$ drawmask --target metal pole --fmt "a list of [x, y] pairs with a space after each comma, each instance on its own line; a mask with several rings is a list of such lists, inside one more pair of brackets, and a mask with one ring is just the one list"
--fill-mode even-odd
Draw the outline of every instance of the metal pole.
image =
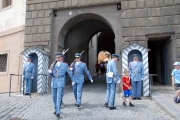
[[24, 86], [25, 76], [23, 79], [23, 96], [24, 94]]
[[11, 83], [12, 75], [10, 75], [10, 80], [9, 93], [9, 97], [12, 97], [10, 96], [11, 90]]
[[21, 90], [22, 84], [21, 86], [22, 82], [22, 76], [20, 75], [21, 76], [20, 83], [20, 92], [21, 94]]
[[152, 102], [152, 76], [150, 74], [150, 98]]
[[33, 79], [30, 79], [30, 97], [31, 99], [31, 94], [32, 82]]
[[47, 88], [48, 90], [47, 83], [48, 83], [47, 80], [47, 75], [45, 75], [46, 77], [46, 93], [48, 92]]

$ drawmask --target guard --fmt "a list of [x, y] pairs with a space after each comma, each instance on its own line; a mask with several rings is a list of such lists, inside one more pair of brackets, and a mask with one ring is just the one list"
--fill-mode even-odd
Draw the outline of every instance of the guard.
[[83, 56], [79, 53], [76, 53], [75, 56], [76, 59], [75, 60], [71, 65], [70, 68], [72, 71], [72, 79], [71, 77], [72, 83], [74, 94], [75, 99], [76, 101], [75, 106], [79, 108], [81, 108], [81, 104], [82, 90], [83, 85], [84, 81], [84, 72], [85, 72], [89, 80], [93, 83], [93, 81], [88, 69], [87, 68], [86, 64], [85, 63], [80, 61], [82, 57]]
[[27, 56], [27, 60], [28, 62], [24, 64], [22, 75], [23, 79], [25, 79], [26, 85], [26, 94], [24, 95], [30, 95], [31, 91], [31, 88], [32, 80], [34, 77], [35, 69], [35, 65], [30, 61], [32, 61], [32, 57], [31, 56]]
[[56, 57], [56, 61], [53, 63], [48, 71], [49, 75], [52, 76], [51, 86], [52, 90], [52, 94], [54, 106], [55, 111], [54, 113], [58, 118], [60, 117], [60, 113], [62, 100], [63, 94], [63, 90], [65, 86], [65, 73], [68, 72], [69, 74], [68, 69], [68, 64], [63, 62], [63, 58], [66, 57], [61, 52], [57, 52], [55, 55]]
[[141, 100], [141, 82], [144, 78], [144, 68], [143, 63], [138, 61], [138, 56], [139, 56], [138, 54], [134, 54], [133, 56], [133, 60], [135, 61], [129, 63], [130, 77], [132, 81], [131, 80], [132, 85], [133, 99], [133, 100], [138, 99], [136, 100]]
[[120, 83], [120, 79], [118, 74], [117, 65], [117, 61], [119, 61], [119, 57], [121, 57], [117, 54], [112, 54], [112, 60], [109, 61], [107, 65], [106, 81], [107, 85], [106, 96], [106, 103], [104, 104], [105, 108], [106, 106], [107, 108], [109, 103], [109, 109], [112, 110], [117, 108], [114, 105], [115, 101], [116, 87], [116, 83]]

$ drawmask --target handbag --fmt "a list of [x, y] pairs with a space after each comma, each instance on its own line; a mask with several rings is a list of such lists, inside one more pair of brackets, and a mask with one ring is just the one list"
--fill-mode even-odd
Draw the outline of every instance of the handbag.
[[[107, 72], [106, 75], [108, 77], [113, 78], [113, 72]], [[110, 71], [110, 66], [109, 69], [108, 71]], [[110, 65], [111, 67], [111, 64]]]

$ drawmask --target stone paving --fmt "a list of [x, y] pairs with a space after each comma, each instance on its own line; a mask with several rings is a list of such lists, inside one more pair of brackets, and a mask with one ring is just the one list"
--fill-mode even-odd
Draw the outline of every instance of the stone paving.
[[[116, 101], [115, 106], [116, 104], [117, 109], [111, 111], [103, 106], [105, 99], [105, 88], [106, 90], [105, 78], [104, 76], [100, 76], [94, 79], [94, 83], [86, 82], [83, 87], [82, 105], [83, 109], [77, 109], [74, 105], [75, 102], [71, 86], [70, 85], [66, 86], [65, 93], [63, 100], [65, 107], [61, 111], [61, 115], [60, 119], [65, 120], [128, 120], [132, 119], [137, 120], [173, 120], [173, 118], [157, 105], [154, 101], [150, 101], [148, 98], [144, 98], [140, 101], [135, 100], [133, 102], [135, 105], [134, 109], [128, 106], [123, 108], [122, 104], [122, 97], [118, 92], [116, 95]], [[54, 110], [53, 109], [53, 105], [52, 98], [50, 93], [39, 95], [41, 94], [32, 94], [32, 98], [27, 97], [29, 96], [24, 96], [14, 92], [10, 98], [7, 94], [0, 94], [0, 120], [15, 120], [15, 118], [22, 118], [17, 120], [55, 120], [59, 119], [53, 115]]]

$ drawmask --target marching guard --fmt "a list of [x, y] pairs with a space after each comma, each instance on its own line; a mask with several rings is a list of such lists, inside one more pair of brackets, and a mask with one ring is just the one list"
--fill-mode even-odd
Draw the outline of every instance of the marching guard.
[[54, 106], [55, 112], [54, 110], [54, 114], [59, 118], [60, 117], [60, 113], [62, 100], [65, 84], [65, 73], [68, 72], [69, 74], [68, 69], [68, 64], [63, 62], [64, 56], [65, 58], [64, 54], [65, 54], [67, 50], [65, 51], [62, 52], [64, 53], [58, 52], [55, 54], [56, 58], [56, 61], [53, 63], [48, 71], [49, 75], [52, 76], [51, 86], [52, 90], [52, 94]]
[[83, 62], [81, 62], [82, 55], [81, 54], [83, 53], [76, 53], [75, 56], [76, 59], [75, 60], [71, 65], [70, 68], [72, 71], [72, 79], [71, 77], [73, 89], [74, 95], [76, 101], [75, 106], [79, 108], [81, 107], [81, 101], [82, 93], [82, 89], [84, 81], [84, 72], [85, 72], [89, 80], [93, 83], [93, 81], [88, 69], [87, 68], [86, 64]]

